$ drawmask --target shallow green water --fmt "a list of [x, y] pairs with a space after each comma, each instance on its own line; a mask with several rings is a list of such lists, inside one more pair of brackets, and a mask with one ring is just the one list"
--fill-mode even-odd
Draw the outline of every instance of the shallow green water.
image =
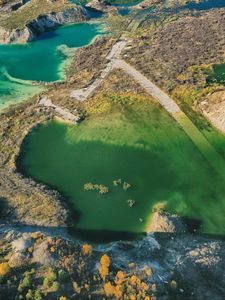
[[60, 50], [60, 46], [65, 45], [68, 47], [81, 47], [90, 43], [93, 39], [95, 37], [102, 32], [101, 28], [99, 25], [88, 23], [81, 23], [73, 25], [64, 26], [45, 34], [37, 41], [23, 45], [0, 45], [0, 109], [8, 103], [21, 101], [23, 98], [27, 98], [31, 95], [33, 95], [38, 92], [40, 88], [30, 86], [18, 83], [13, 81], [8, 78], [7, 74], [15, 78], [30, 80], [44, 81], [48, 82], [58, 80], [63, 78], [62, 66], [66, 57], [64, 53]]
[[[145, 230], [154, 205], [163, 202], [167, 203], [167, 209], [178, 213], [189, 218], [193, 218], [201, 221], [203, 232], [218, 234], [225, 234], [225, 188], [224, 181], [212, 168], [172, 118], [155, 105], [133, 104], [131, 105], [126, 104], [121, 108], [112, 110], [105, 114], [91, 116], [78, 126], [69, 126], [56, 121], [51, 121], [35, 129], [24, 142], [20, 165], [27, 174], [61, 191], [71, 202], [75, 210], [81, 212], [77, 227], [83, 229], [125, 231], [140, 232]], [[109, 186], [109, 193], [105, 195], [100, 195], [95, 191], [85, 191], [83, 185], [88, 182]], [[119, 178], [133, 185], [127, 192], [120, 187], [113, 186], [112, 181]], [[137, 203], [130, 209], [127, 204], [127, 199], [134, 199]]]
[[225, 84], [225, 65], [224, 63], [222, 64], [217, 64], [213, 66], [213, 70], [212, 74], [208, 77], [208, 81], [210, 82], [214, 82], [218, 83]]

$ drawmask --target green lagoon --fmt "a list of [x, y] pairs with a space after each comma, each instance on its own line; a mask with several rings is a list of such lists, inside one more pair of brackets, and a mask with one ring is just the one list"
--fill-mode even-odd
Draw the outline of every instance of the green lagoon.
[[[118, 232], [141, 233], [147, 231], [154, 206], [163, 205], [166, 210], [179, 214], [201, 225], [201, 232], [213, 234], [224, 234], [225, 210], [225, 184], [220, 172], [214, 169], [175, 121], [160, 106], [148, 99], [136, 96], [112, 94], [104, 97], [99, 103], [85, 104], [88, 116], [82, 123], [76, 126], [53, 120], [38, 126], [31, 131], [25, 139], [17, 162], [18, 168], [22, 173], [59, 191], [75, 214], [76, 229], [82, 231]], [[43, 90], [42, 85], [32, 85], [30, 81], [50, 82], [64, 79], [64, 68], [68, 57], [65, 50], [84, 46], [91, 43], [96, 36], [103, 33], [102, 25], [94, 23], [82, 23], [61, 27], [45, 34], [37, 41], [23, 45], [0, 45], [0, 111], [12, 104], [23, 101]], [[217, 151], [224, 157], [225, 150], [224, 135], [202, 128], [202, 132]], [[87, 190], [83, 187], [88, 183], [95, 186], [103, 185], [108, 192], [101, 195], [98, 190]], [[131, 186], [127, 189], [123, 188], [124, 181]], [[221, 170], [225, 168], [221, 163]]]
[[[175, 212], [185, 217], [199, 221], [203, 232], [214, 234], [225, 234], [225, 188], [224, 179], [219, 176], [178, 125], [167, 113], [151, 100], [114, 95], [105, 98], [104, 102], [99, 105], [101, 112], [92, 108], [88, 117], [78, 126], [68, 125], [55, 120], [50, 121], [37, 127], [28, 135], [23, 144], [20, 158], [18, 162], [19, 167], [25, 174], [54, 188], [61, 192], [69, 202], [74, 211], [79, 212], [77, 223], [77, 229], [140, 232], [146, 231], [151, 215], [152, 209], [156, 204], [163, 203], [168, 211]], [[84, 183], [101, 184], [109, 188], [108, 193], [101, 195], [95, 190], [84, 190]], [[121, 185], [115, 186], [112, 181], [120, 179], [129, 183], [131, 186], [126, 192]], [[136, 203], [130, 208], [127, 202], [130, 198]]]
[[4, 108], [13, 103], [17, 103], [27, 99], [41, 91], [44, 88], [40, 86], [33, 86], [28, 82], [20, 82], [20, 80], [27, 80], [51, 82], [63, 79], [63, 68], [66, 58], [62, 45], [64, 45], [70, 48], [78, 48], [90, 44], [93, 39], [98, 35], [102, 33], [102, 26], [92, 23], [81, 23], [79, 24], [70, 25], [60, 27], [54, 31], [48, 32], [36, 41], [22, 45], [0, 45], [0, 111]]

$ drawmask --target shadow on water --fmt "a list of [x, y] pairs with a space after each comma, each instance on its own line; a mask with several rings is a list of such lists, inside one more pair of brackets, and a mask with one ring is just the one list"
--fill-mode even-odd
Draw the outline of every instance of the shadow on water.
[[104, 13], [93, 8], [89, 7], [85, 7], [86, 10], [89, 17], [91, 18], [98, 19], [102, 17], [103, 17]]
[[[140, 232], [108, 230], [82, 229], [77, 227], [76, 224], [78, 224], [82, 213], [74, 209], [68, 209], [69, 215], [67, 221], [68, 227], [62, 228], [59, 227], [55, 232], [67, 231], [71, 239], [77, 240], [81, 242], [88, 242], [96, 244], [105, 244], [113, 242], [120, 241], [126, 242], [131, 241], [141, 240], [149, 234], [146, 232]], [[16, 161], [17, 170], [24, 176], [38, 183], [45, 185], [46, 187], [46, 191], [50, 191], [55, 190], [59, 192], [60, 202], [68, 208], [71, 202], [71, 200], [69, 196], [65, 194], [65, 191], [60, 191], [58, 187], [49, 184], [46, 186], [44, 182], [34, 178], [35, 177], [30, 177], [22, 163], [24, 152], [24, 147], [21, 147], [21, 151]], [[201, 221], [199, 220], [185, 217], [182, 218], [187, 230], [185, 234], [194, 234], [206, 236], [210, 239], [211, 235], [216, 238], [223, 239], [220, 235], [213, 235], [201, 233], [198, 231], [201, 230]], [[161, 237], [170, 237], [178, 234], [170, 233], [162, 233], [158, 232], [157, 235]], [[31, 231], [36, 226], [30, 226]], [[46, 227], [43, 227], [43, 231], [45, 231]], [[51, 230], [49, 226], [50, 232], [55, 233]], [[25, 139], [24, 143], [27, 141]], [[22, 227], [23, 225], [19, 225]], [[1, 202], [0, 207], [1, 209]]]
[[13, 210], [13, 209], [9, 204], [6, 198], [2, 197], [0, 197], [0, 223], [2, 220], [6, 220], [7, 223], [13, 218], [14, 221], [17, 217], [14, 211]]
[[89, 230], [81, 229], [73, 227], [69, 227], [68, 230], [69, 234], [74, 238], [83, 241], [92, 243], [105, 244], [110, 242], [121, 241], [119, 240], [126, 241], [130, 241], [139, 240], [146, 236], [146, 233], [140, 233], [121, 231], [101, 230]]
[[[69, 227], [68, 230], [69, 233], [73, 238], [78, 239], [82, 241], [93, 243], [104, 244], [111, 242], [120, 241], [125, 241], [123, 242], [130, 241], [141, 240], [149, 234], [153, 234], [153, 233], [141, 232], [129, 232], [123, 231], [101, 230], [89, 230], [81, 229], [73, 227]], [[184, 233], [189, 235], [192, 234], [196, 234], [200, 235], [202, 234], [197, 231], [201, 229], [201, 222], [202, 221], [189, 218], [183, 218], [183, 221], [187, 229], [188, 230]], [[215, 238], [221, 238], [225, 240], [225, 236], [220, 237], [218, 234]], [[158, 234], [159, 237], [161, 235], [160, 234], [164, 235], [164, 233], [158, 233], [154, 233], [154, 234]], [[167, 235], [173, 235], [175, 234], [165, 233], [166, 236]], [[205, 235], [209, 238], [210, 238], [211, 235]]]
[[[68, 231], [69, 236], [76, 240], [83, 242], [89, 242], [101, 244], [105, 244], [111, 242], [121, 240], [126, 241], [130, 241], [140, 239], [146, 235], [146, 233], [129, 232], [123, 231], [99, 230], [92, 230], [80, 229], [75, 226], [79, 221], [81, 214], [80, 212], [74, 209], [68, 209], [69, 215], [67, 221], [68, 227], [62, 228], [57, 228], [56, 232]], [[25, 144], [29, 141], [25, 138], [18, 157], [17, 158], [16, 163], [17, 171], [27, 178], [41, 184], [44, 184], [46, 188], [46, 191], [50, 191], [54, 190], [58, 191], [61, 203], [67, 207], [71, 201], [70, 196], [66, 195], [64, 191], [60, 191], [58, 187], [48, 184], [46, 187], [45, 183], [29, 175], [22, 163], [23, 158], [25, 154]], [[2, 215], [6, 216], [3, 212], [7, 206], [7, 201], [3, 201], [4, 199], [0, 198], [0, 220]], [[53, 227], [45, 227], [37, 226], [38, 228], [42, 228], [44, 232], [48, 232], [49, 228], [51, 233], [55, 232], [50, 229]], [[35, 226], [29, 226], [29, 230], [31, 231], [35, 230]], [[25, 227], [25, 223], [17, 226], [21, 228]], [[37, 129], [42, 125], [37, 125], [35, 129]]]
[[47, 40], [55, 38], [59, 36], [59, 34], [57, 34], [57, 32], [53, 30], [49, 30], [51, 31], [48, 31], [41, 35], [36, 39], [37, 41], [40, 40]]

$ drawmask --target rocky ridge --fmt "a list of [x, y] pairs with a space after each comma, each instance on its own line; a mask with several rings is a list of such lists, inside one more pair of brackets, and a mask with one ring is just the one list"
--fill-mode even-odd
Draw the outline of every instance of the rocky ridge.
[[[8, 19], [4, 20], [0, 23], [0, 43], [2, 44], [21, 43], [25, 43], [36, 39], [39, 35], [60, 25], [69, 24], [85, 21], [89, 19], [86, 9], [80, 5], [73, 4], [58, 11], [53, 11], [47, 14], [43, 9], [43, 13], [40, 13], [36, 18], [26, 21], [25, 22], [24, 26], [17, 26], [13, 24], [9, 26], [9, 22]], [[33, 3], [27, 3], [15, 12], [17, 15], [22, 14], [25, 7]], [[12, 12], [10, 18], [14, 16]]]

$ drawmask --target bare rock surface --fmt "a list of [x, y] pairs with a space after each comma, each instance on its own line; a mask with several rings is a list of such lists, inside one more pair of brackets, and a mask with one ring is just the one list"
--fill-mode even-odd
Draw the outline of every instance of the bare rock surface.
[[183, 221], [179, 216], [175, 215], [171, 215], [165, 212], [164, 212], [158, 211], [160, 212], [154, 212], [147, 230], [149, 232], [174, 232], [179, 233], [184, 232], [186, 231], [186, 227]]
[[201, 102], [200, 107], [202, 109], [203, 113], [207, 118], [213, 125], [224, 133], [225, 133], [225, 90], [219, 90], [209, 95], [205, 100]]

